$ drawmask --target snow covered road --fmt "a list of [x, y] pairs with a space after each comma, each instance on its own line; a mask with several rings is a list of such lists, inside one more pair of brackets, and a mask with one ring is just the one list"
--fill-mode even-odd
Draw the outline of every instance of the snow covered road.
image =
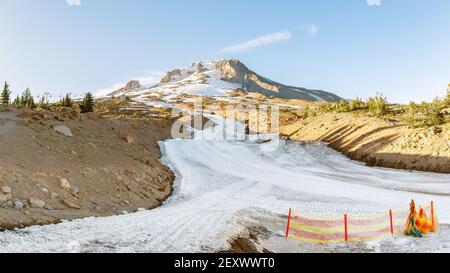
[[[264, 151], [271, 143], [262, 144], [254, 141], [232, 141], [222, 139], [224, 126], [220, 126], [224, 121], [218, 118], [213, 118], [219, 126], [207, 129], [201, 135], [198, 131], [195, 140], [170, 140], [161, 144], [164, 156], [163, 160], [177, 173], [174, 195], [161, 207], [150, 211], [141, 211], [136, 213], [102, 218], [90, 218], [41, 227], [36, 226], [20, 230], [0, 233], [0, 252], [57, 252], [70, 251], [93, 252], [212, 252], [228, 248], [227, 240], [244, 229], [239, 218], [249, 214], [262, 214], [269, 215], [286, 214], [289, 207], [312, 214], [333, 215], [342, 213], [367, 214], [387, 211], [389, 208], [406, 210], [412, 197], [419, 203], [427, 204], [433, 199], [436, 203], [441, 223], [450, 224], [450, 175], [371, 168], [350, 160], [321, 143], [309, 144], [282, 141], [276, 151]], [[229, 126], [237, 126], [234, 121], [225, 121]]]

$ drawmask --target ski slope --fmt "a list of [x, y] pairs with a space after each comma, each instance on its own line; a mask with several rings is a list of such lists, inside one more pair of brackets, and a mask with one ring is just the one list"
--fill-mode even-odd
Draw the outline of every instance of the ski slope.
[[[309, 144], [281, 141], [278, 150], [271, 149], [276, 141], [263, 144], [250, 140], [241, 141], [241, 136], [237, 136], [225, 128], [243, 128], [234, 121], [211, 117], [218, 125], [196, 133], [193, 140], [169, 140], [162, 143], [163, 160], [177, 175], [174, 195], [159, 208], [153, 210], [102, 218], [90, 218], [46, 226], [36, 226], [19, 230], [0, 233], [0, 252], [198, 252], [212, 252], [228, 248], [227, 240], [244, 229], [241, 218], [245, 215], [285, 215], [289, 207], [313, 214], [330, 215], [346, 213], [363, 215], [393, 209], [407, 209], [412, 197], [419, 203], [427, 204], [433, 199], [436, 203], [441, 223], [450, 224], [450, 175], [375, 168], [371, 168], [350, 160], [321, 143]], [[450, 252], [450, 243], [437, 241], [435, 245], [436, 249]], [[280, 243], [276, 249], [282, 251], [284, 246]], [[445, 233], [449, 227], [444, 226]], [[280, 228], [279, 233], [285, 232]]]

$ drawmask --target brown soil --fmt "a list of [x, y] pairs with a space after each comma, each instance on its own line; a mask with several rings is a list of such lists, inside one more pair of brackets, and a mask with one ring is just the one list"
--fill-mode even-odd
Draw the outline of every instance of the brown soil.
[[[56, 113], [42, 111], [26, 112], [15, 110], [0, 113], [0, 187], [8, 186], [13, 191], [6, 202], [0, 201], [0, 229], [6, 229], [59, 222], [64, 219], [72, 219], [93, 216], [107, 216], [127, 211], [131, 212], [141, 208], [149, 209], [159, 206], [172, 192], [172, 184], [174, 177], [171, 171], [160, 162], [161, 155], [158, 142], [170, 138], [170, 132], [173, 120], [169, 118], [129, 113], [115, 112], [109, 108], [107, 112], [81, 115], [73, 111], [63, 111]], [[73, 132], [73, 137], [66, 137], [56, 132], [53, 127], [59, 125], [66, 125]], [[29, 199], [36, 198], [46, 203], [45, 208], [32, 208]], [[61, 186], [61, 179], [66, 179], [74, 188], [70, 191]], [[21, 201], [24, 205], [23, 209], [10, 208], [13, 201]]]
[[229, 242], [230, 246], [229, 250], [224, 251], [219, 252], [221, 253], [260, 253], [256, 248], [254, 243], [249, 240], [249, 239], [242, 237], [237, 237]]
[[266, 240], [271, 236], [270, 232], [265, 228], [261, 226], [248, 226], [242, 234], [234, 238], [229, 241], [230, 246], [229, 249], [219, 252], [222, 253], [270, 253], [272, 252], [260, 246], [260, 241]]
[[[369, 116], [363, 113], [326, 113], [311, 117], [304, 118], [304, 111], [291, 109], [287, 107], [280, 107], [280, 134], [294, 140], [307, 142], [320, 141], [328, 143], [331, 147], [352, 159], [364, 162], [369, 166], [387, 167], [399, 169], [425, 171], [444, 173], [450, 173], [450, 124], [429, 128], [415, 129], [397, 120], [388, 120]], [[271, 125], [270, 119], [261, 120], [252, 118], [253, 122], [248, 122], [249, 116], [238, 111], [227, 113], [226, 108], [230, 103], [220, 101], [204, 100], [204, 110], [218, 115], [232, 117], [248, 123], [249, 132], [270, 133]], [[240, 105], [254, 105], [272, 103], [279, 103], [299, 107], [316, 107], [314, 103], [298, 100], [288, 100], [268, 98], [262, 95], [254, 96], [250, 99], [245, 99], [239, 102]], [[185, 102], [182, 106], [193, 109], [193, 105]], [[262, 126], [270, 131], [258, 131]]]
[[426, 171], [445, 173], [450, 173], [450, 124], [437, 127], [422, 129], [415, 129], [396, 121], [389, 121], [373, 117], [344, 113], [340, 114], [328, 113], [308, 118], [303, 120], [299, 119], [288, 122], [282, 122], [281, 133], [299, 141], [322, 141], [328, 143], [331, 147], [353, 159], [365, 162], [370, 166], [388, 167], [399, 169]]

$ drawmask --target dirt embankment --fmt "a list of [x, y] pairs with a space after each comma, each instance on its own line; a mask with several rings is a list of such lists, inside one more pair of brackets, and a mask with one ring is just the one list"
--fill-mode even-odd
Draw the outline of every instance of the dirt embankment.
[[450, 124], [437, 127], [422, 129], [414, 129], [397, 121], [388, 121], [373, 117], [355, 115], [347, 113], [338, 114], [328, 113], [305, 119], [282, 123], [281, 132], [295, 140], [304, 141], [320, 141], [327, 142], [333, 148], [356, 160], [362, 161], [371, 166], [387, 167], [399, 169], [427, 171], [445, 173], [450, 173]]
[[[239, 103], [233, 102], [215, 101], [211, 99], [203, 99], [204, 111], [213, 113], [222, 117], [235, 118], [248, 124], [249, 133], [272, 133], [270, 116], [260, 119], [257, 111], [254, 115], [252, 112], [245, 113], [238, 108], [230, 113], [227, 107], [239, 105], [243, 106], [280, 104], [280, 133], [294, 140], [307, 142], [316, 141], [326, 142], [336, 150], [355, 160], [365, 162], [369, 166], [387, 167], [399, 169], [425, 171], [444, 173], [450, 173], [450, 124], [429, 128], [423, 128], [415, 129], [406, 124], [396, 120], [386, 120], [360, 113], [329, 113], [321, 114], [311, 117], [303, 118], [306, 113], [300, 109], [310, 107], [310, 102], [274, 99], [261, 96], [243, 99]], [[193, 109], [193, 104], [185, 103], [181, 106]]]
[[[138, 114], [130, 118], [122, 114], [101, 115], [97, 114], [80, 115], [69, 111], [64, 113], [36, 112], [13, 111], [0, 113], [0, 229], [8, 229], [33, 225], [54, 223], [64, 219], [72, 219], [93, 216], [107, 216], [127, 211], [131, 212], [141, 208], [149, 209], [159, 206], [172, 192], [172, 184], [174, 177], [171, 171], [160, 162], [161, 155], [158, 142], [170, 138], [170, 132], [173, 121], [169, 118], [154, 117], [140, 118]], [[54, 129], [60, 128], [60, 134]]]

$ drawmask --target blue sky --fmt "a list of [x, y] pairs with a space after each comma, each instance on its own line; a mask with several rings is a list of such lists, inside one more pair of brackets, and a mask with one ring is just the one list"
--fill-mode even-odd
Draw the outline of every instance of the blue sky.
[[111, 87], [136, 78], [150, 82], [159, 79], [161, 74], [172, 68], [183, 67], [196, 61], [226, 58], [238, 58], [259, 74], [286, 84], [327, 90], [348, 98], [358, 95], [364, 98], [381, 91], [395, 102], [430, 100], [437, 96], [443, 96], [450, 80], [450, 0], [298, 0], [294, 1], [244, 0], [190, 0], [0, 0], [0, 81], [8, 80], [13, 91], [20, 92], [28, 85], [35, 95], [49, 91], [56, 97], [67, 92], [77, 94]]

